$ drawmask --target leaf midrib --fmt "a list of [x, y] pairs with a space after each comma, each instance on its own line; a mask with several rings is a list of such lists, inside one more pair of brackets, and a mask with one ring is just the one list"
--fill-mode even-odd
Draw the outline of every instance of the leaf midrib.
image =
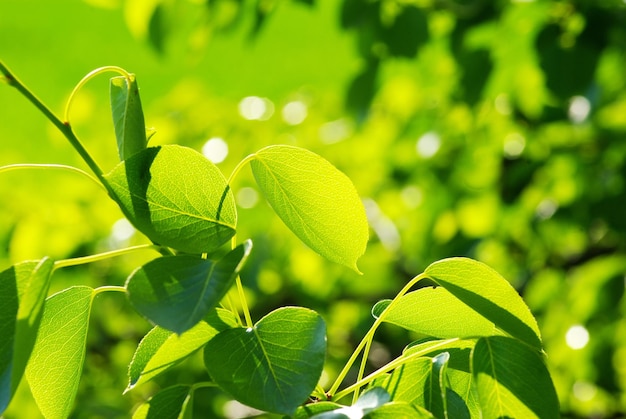
[[117, 182], [110, 182], [114, 185], [127, 190], [129, 192], [129, 196], [136, 198], [146, 203], [167, 211], [187, 217], [209, 222], [225, 227], [232, 229], [236, 228], [235, 226], [216, 219], [209, 218], [200, 214], [194, 214], [162, 205], [154, 201], [149, 200], [140, 195], [135, 194], [131, 192], [129, 188]]

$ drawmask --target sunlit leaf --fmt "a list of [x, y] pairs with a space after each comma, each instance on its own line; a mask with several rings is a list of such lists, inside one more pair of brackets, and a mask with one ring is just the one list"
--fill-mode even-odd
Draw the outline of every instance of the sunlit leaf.
[[346, 176], [327, 161], [315, 153], [300, 148], [289, 146], [270, 146], [257, 152], [251, 162], [252, 171], [261, 190], [275, 211], [288, 227], [305, 243], [318, 253], [330, 260], [347, 266], [358, 272], [356, 261], [365, 251], [369, 235], [367, 220], [363, 206], [353, 184]]
[[148, 381], [164, 371], [176, 365], [200, 348], [221, 331], [237, 326], [237, 320], [231, 312], [219, 308], [212, 311], [201, 321], [183, 334], [179, 335], [157, 326], [150, 331], [141, 341], [129, 366], [129, 384], [126, 391], [130, 390], [136, 386]]
[[[441, 338], [484, 336], [493, 335], [496, 331], [494, 324], [479, 314], [442, 287], [434, 288], [426, 287], [402, 296], [385, 316], [384, 321], [421, 334]], [[377, 303], [372, 310], [374, 317], [378, 318], [389, 305], [392, 300], [384, 300]]]
[[130, 80], [123, 76], [110, 78], [110, 99], [119, 155], [122, 161], [142, 150], [146, 148], [147, 142], [146, 131], [143, 112], [137, 82], [134, 74], [130, 74]]
[[540, 332], [535, 319], [528, 307], [512, 286], [501, 275], [483, 263], [467, 258], [450, 258], [433, 263], [425, 270], [425, 274], [456, 297], [496, 325], [501, 330], [537, 348], [541, 348]]
[[114, 198], [124, 213], [135, 227], [156, 243], [189, 253], [210, 253], [225, 243], [235, 234], [236, 222], [236, 211], [234, 198], [222, 174], [216, 166], [199, 153], [189, 148], [175, 145], [166, 145], [146, 149], [118, 164], [106, 177], [114, 192]]
[[274, 413], [293, 414], [298, 406], [304, 402], [314, 389], [321, 375], [325, 358], [326, 344], [326, 330], [324, 320], [312, 310], [298, 307], [283, 307], [268, 314], [252, 327], [229, 329], [221, 332], [206, 344], [204, 355], [205, 364], [211, 378], [222, 388], [239, 401], [249, 406]]
[[506, 417], [517, 418], [536, 418], [547, 419], [559, 417], [559, 404], [555, 389], [549, 373], [543, 360], [538, 352], [514, 339], [503, 337], [480, 338], [472, 354], [473, 373], [476, 379], [476, 386], [478, 393], [483, 417], [502, 418]]
[[402, 401], [425, 407], [434, 413], [438, 417], [446, 417], [463, 418], [470, 417], [469, 406], [474, 406], [476, 402], [474, 395], [470, 390], [471, 386], [470, 361], [470, 351], [474, 345], [474, 341], [459, 341], [433, 340], [416, 344], [407, 348], [403, 353], [404, 358], [414, 358], [397, 368], [384, 380], [379, 383], [389, 391], [393, 401]]
[[423, 419], [434, 419], [435, 417], [428, 410], [416, 405], [403, 402], [397, 402], [393, 401], [385, 404], [377, 408], [363, 416], [364, 419], [396, 419], [400, 418]]
[[191, 398], [191, 387], [187, 385], [176, 385], [162, 390], [157, 393], [146, 402], [138, 407], [131, 419], [179, 419], [183, 416]]
[[33, 348], [43, 312], [42, 310], [49, 286], [54, 263], [51, 259], [45, 258], [39, 261], [22, 262], [0, 273], [0, 414], [7, 408], [16, 389], [22, 377]]
[[67, 418], [72, 409], [82, 371], [85, 354], [85, 347], [90, 313], [93, 296], [93, 289], [85, 286], [76, 286], [62, 291], [49, 297], [46, 301], [39, 330], [31, 358], [26, 370], [26, 375], [34, 398], [42, 414], [48, 419]]
[[167, 256], [154, 259], [136, 270], [130, 275], [126, 284], [128, 298], [135, 309], [155, 324], [179, 334], [188, 330], [198, 323], [213, 308], [217, 305], [230, 288], [246, 260], [253, 243], [248, 240], [234, 249], [217, 262], [190, 255]]

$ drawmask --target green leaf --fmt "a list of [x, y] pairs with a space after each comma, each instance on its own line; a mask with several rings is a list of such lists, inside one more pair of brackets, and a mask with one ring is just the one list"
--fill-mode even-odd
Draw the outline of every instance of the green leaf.
[[323, 319], [314, 311], [298, 307], [283, 307], [268, 314], [252, 327], [247, 329], [243, 328], [228, 329], [220, 333], [206, 344], [204, 355], [205, 364], [209, 374], [216, 383], [240, 402], [255, 408], [275, 413], [293, 414], [297, 407], [306, 400], [315, 387], [321, 375], [325, 358], [326, 345], [325, 326]]
[[129, 391], [136, 386], [148, 381], [164, 371], [176, 365], [203, 346], [218, 333], [229, 328], [237, 327], [237, 318], [229, 311], [219, 308], [211, 311], [203, 320], [181, 335], [177, 335], [170, 331], [157, 326], [150, 331], [141, 341], [129, 366], [129, 385], [125, 391]]
[[153, 260], [136, 270], [130, 275], [126, 284], [128, 298], [135, 309], [155, 324], [179, 334], [188, 330], [198, 323], [213, 308], [219, 303], [231, 286], [243, 266], [252, 246], [252, 242], [248, 240], [234, 249], [216, 262], [189, 255], [164, 256]]
[[423, 419], [434, 419], [434, 416], [424, 408], [404, 402], [389, 402], [366, 414], [363, 418], [366, 419], [396, 419], [400, 418]]
[[[442, 287], [434, 288], [426, 287], [402, 296], [385, 316], [384, 321], [418, 333], [443, 339], [457, 337], [488, 336], [496, 333], [495, 325], [479, 314]], [[389, 305], [392, 300], [384, 300], [377, 303], [372, 310], [373, 317], [378, 318]]]
[[[474, 390], [470, 363], [471, 351], [475, 345], [476, 340], [457, 340], [450, 342], [443, 340], [427, 340], [413, 343], [407, 347], [403, 353], [404, 357], [412, 356], [419, 353], [422, 357], [435, 357], [445, 352], [450, 355], [446, 370], [447, 379], [446, 402], [448, 406], [448, 416], [454, 418], [479, 417], [480, 413], [476, 392]], [[398, 386], [413, 385], [410, 378]], [[411, 393], [407, 391], [407, 395], [403, 396], [403, 400], [411, 400]]]
[[383, 387], [374, 387], [369, 389], [359, 397], [354, 405], [350, 406], [342, 406], [341, 408], [331, 411], [319, 414], [314, 416], [314, 419], [357, 419], [366, 417], [367, 414], [382, 406], [390, 400], [390, 395]]
[[39, 330], [31, 358], [26, 370], [26, 375], [34, 398], [42, 414], [48, 419], [67, 418], [71, 411], [76, 394], [83, 365], [90, 312], [94, 293], [92, 288], [84, 286], [76, 286], [62, 291], [49, 297], [46, 301]]
[[192, 398], [191, 386], [186, 385], [177, 385], [161, 390], [153, 396], [145, 403], [139, 406], [133, 415], [131, 419], [178, 419], [184, 417], [186, 409]]
[[446, 369], [451, 355], [447, 352], [443, 352], [432, 358], [432, 372], [426, 384], [427, 399], [427, 403], [426, 407], [437, 417], [445, 419], [449, 418], [447, 402], [447, 398]]
[[404, 364], [394, 370], [384, 384], [384, 388], [388, 391], [393, 401], [402, 401], [426, 407], [426, 399], [425, 384], [432, 371], [432, 362], [431, 358], [425, 357], [420, 357]]
[[472, 308], [505, 332], [539, 349], [541, 348], [540, 332], [535, 319], [531, 313], [529, 308], [508, 281], [491, 268], [484, 264], [468, 258], [450, 258], [433, 263], [425, 270], [425, 274], [460, 300]]
[[257, 152], [251, 166], [255, 178], [262, 192], [280, 218], [302, 241], [321, 255], [332, 261], [345, 265], [359, 272], [356, 263], [358, 259], [365, 251], [369, 234], [367, 220], [363, 206], [353, 184], [346, 176], [327, 161], [314, 153], [300, 148], [289, 146], [270, 146]]
[[7, 408], [22, 377], [33, 348], [43, 312], [42, 308], [47, 294], [54, 264], [51, 259], [45, 258], [39, 261], [22, 262], [0, 273], [0, 338], [0, 392], [0, 414]]
[[132, 224], [154, 242], [183, 252], [199, 254], [212, 252], [228, 241], [235, 234], [236, 222], [236, 210], [233, 195], [222, 174], [216, 166], [199, 153], [189, 148], [175, 145], [165, 145], [146, 149], [121, 162], [105, 177], [110, 184], [113, 191], [113, 197]]
[[483, 417], [504, 418], [504, 417], [549, 419], [559, 417], [559, 404], [556, 392], [549, 373], [541, 356], [538, 352], [514, 339], [503, 337], [480, 338], [477, 343], [472, 354], [473, 373], [475, 377]]
[[342, 405], [333, 402], [325, 401], [318, 401], [320, 402], [311, 403], [298, 407], [296, 411], [292, 417], [294, 419], [307, 419], [312, 417], [318, 414], [331, 411], [338, 409], [342, 407]]
[[407, 348], [402, 356], [406, 358], [411, 357], [407, 362], [398, 367], [384, 380], [378, 383], [389, 392], [393, 401], [401, 401], [424, 407], [434, 413], [436, 417], [464, 418], [469, 417], [469, 405], [476, 405], [476, 401], [473, 393], [469, 391], [471, 386], [470, 361], [470, 351], [474, 345], [474, 341], [454, 341], [434, 340], [416, 344]]
[[119, 155], [122, 161], [133, 155], [145, 149], [147, 145], [146, 131], [143, 112], [137, 82], [134, 74], [130, 74], [130, 80], [123, 76], [110, 78], [110, 99]]

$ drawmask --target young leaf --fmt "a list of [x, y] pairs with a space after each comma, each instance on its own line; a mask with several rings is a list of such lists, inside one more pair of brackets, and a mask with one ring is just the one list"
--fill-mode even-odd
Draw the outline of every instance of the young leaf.
[[136, 386], [150, 380], [164, 371], [176, 365], [198, 349], [220, 332], [229, 328], [237, 327], [237, 320], [230, 311], [218, 308], [211, 311], [203, 320], [181, 335], [177, 335], [170, 331], [157, 326], [150, 331], [141, 341], [129, 366], [129, 385], [125, 391], [129, 391]]
[[425, 270], [425, 274], [438, 284], [507, 333], [539, 349], [541, 348], [540, 332], [536, 322], [528, 307], [509, 282], [488, 266], [472, 259], [464, 258], [450, 258], [433, 263]]
[[234, 249], [216, 262], [189, 255], [166, 256], [155, 259], [134, 271], [129, 277], [126, 284], [128, 298], [135, 309], [155, 324], [179, 334], [188, 330], [198, 323], [207, 313], [219, 303], [233, 283], [243, 266], [252, 246], [252, 242], [248, 240]]
[[559, 417], [559, 404], [555, 389], [548, 371], [539, 353], [515, 339], [504, 337], [489, 337], [480, 339], [473, 350], [472, 357], [473, 372], [479, 397], [483, 417], [495, 417], [536, 418], [547, 419]]
[[235, 234], [236, 222], [236, 212], [235, 203], [232, 193], [219, 169], [199, 153], [189, 148], [173, 145], [166, 145], [146, 149], [118, 164], [106, 177], [114, 192], [113, 198], [133, 225], [155, 243], [171, 247], [183, 252], [196, 254], [212, 252], [228, 241]]
[[365, 251], [368, 239], [368, 224], [363, 206], [351, 181], [341, 172], [323, 158], [307, 150], [290, 146], [270, 146], [257, 152], [251, 163], [253, 174], [262, 192], [275, 211], [287, 226], [306, 244], [321, 255], [332, 261], [339, 263], [358, 271], [356, 263], [358, 259]]
[[[418, 333], [443, 339], [457, 337], [488, 336], [496, 333], [495, 325], [462, 302], [442, 287], [434, 288], [426, 287], [402, 296], [385, 316], [384, 321]], [[392, 300], [384, 300], [377, 303], [372, 310], [373, 317], [378, 318], [389, 305]]]
[[6, 410], [21, 379], [32, 351], [39, 326], [54, 264], [51, 259], [45, 258], [39, 261], [25, 262], [16, 265], [0, 273], [0, 337], [0, 401], [0, 414]]
[[115, 131], [120, 159], [124, 160], [136, 153], [145, 149], [147, 145], [147, 139], [143, 112], [137, 83], [134, 74], [130, 74], [130, 80], [123, 76], [110, 78], [110, 100]]
[[209, 374], [216, 383], [240, 402], [255, 408], [275, 413], [293, 414], [298, 406], [311, 394], [321, 375], [325, 357], [326, 346], [325, 325], [323, 319], [314, 311], [298, 307], [284, 307], [270, 313], [261, 319], [254, 327], [229, 329], [221, 332], [206, 344], [204, 354], [205, 365]]
[[85, 348], [88, 325], [93, 295], [93, 289], [85, 286], [76, 286], [62, 291], [49, 297], [46, 301], [39, 330], [30, 361], [26, 370], [26, 375], [34, 398], [42, 414], [48, 419], [67, 418], [71, 410], [77, 390], [85, 356]]
[[158, 392], [136, 410], [131, 419], [179, 419], [183, 416], [192, 396], [191, 387], [187, 385], [176, 385], [162, 390]]

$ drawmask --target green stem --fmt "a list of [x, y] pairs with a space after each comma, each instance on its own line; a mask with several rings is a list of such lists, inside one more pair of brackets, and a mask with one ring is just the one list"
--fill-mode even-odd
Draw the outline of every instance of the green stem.
[[339, 400], [352, 392], [357, 392], [362, 387], [372, 382], [378, 377], [395, 369], [413, 360], [433, 351], [440, 347], [445, 346], [456, 341], [460, 341], [460, 338], [451, 338], [419, 351], [412, 353], [407, 356], [402, 355], [395, 359], [391, 362], [380, 368], [364, 378], [360, 379], [354, 384], [337, 393], [333, 398], [335, 400]]
[[217, 384], [213, 382], [199, 382], [192, 385], [191, 386], [191, 390], [192, 392], [198, 389], [203, 388], [213, 388], [217, 387]]
[[25, 169], [58, 169], [65, 170], [81, 174], [89, 179], [100, 187], [107, 191], [100, 182], [95, 178], [88, 173], [80, 169], [73, 166], [58, 164], [13, 164], [9, 165], [0, 167], [0, 173], [14, 170]]
[[232, 189], [232, 183], [234, 179], [241, 170], [242, 169], [244, 165], [253, 160], [256, 158], [256, 154], [252, 154], [250, 155], [249, 155], [239, 162], [231, 174], [227, 182], [227, 184], [231, 186]]
[[0, 71], [4, 76], [9, 85], [13, 86], [50, 120], [66, 138], [74, 148], [111, 195], [113, 195], [112, 189], [105, 178], [102, 171], [95, 161], [84, 147], [71, 128], [69, 122], [63, 122], [38, 98], [0, 61]]
[[126, 288], [121, 286], [102, 286], [95, 289], [94, 288], [94, 293], [93, 295], [94, 297], [99, 294], [105, 292], [119, 292], [126, 293]]
[[64, 117], [65, 121], [69, 121], [69, 113], [71, 105], [75, 96], [79, 89], [83, 87], [87, 82], [96, 76], [103, 73], [108, 72], [114, 72], [120, 74], [126, 78], [128, 86], [132, 83], [132, 77], [127, 71], [120, 67], [116, 66], [105, 66], [96, 69], [92, 71], [85, 76], [81, 80], [74, 88], [67, 102], [65, 110]]
[[[419, 281], [428, 277], [423, 272], [408, 282], [400, 292], [396, 295], [392, 301], [375, 321], [367, 333], [357, 347], [332, 386], [328, 392], [329, 396], [333, 396], [336, 392], [348, 373], [350, 369], [365, 346], [366, 349], [363, 355], [362, 363], [366, 363], [369, 353], [369, 347], [376, 331], [393, 306], [396, 305], [398, 300], [405, 294]], [[364, 368], [360, 368], [359, 375], [357, 378], [357, 384], [362, 378]], [[361, 386], [353, 385], [349, 387], [358, 390]], [[349, 394], [344, 391], [341, 393]]]
[[[236, 285], [238, 290], [239, 296], [243, 311], [246, 324], [246, 327], [251, 328], [253, 324], [244, 291], [242, 283], [239, 275], [237, 275], [236, 280]], [[236, 234], [231, 240], [231, 247], [233, 250], [236, 246]]]
[[149, 244], [145, 244], [127, 248], [115, 250], [98, 254], [75, 258], [56, 261], [54, 264], [54, 270], [71, 266], [96, 262], [138, 251], [151, 249], [154, 250], [159, 251], [163, 248], [157, 245]]

